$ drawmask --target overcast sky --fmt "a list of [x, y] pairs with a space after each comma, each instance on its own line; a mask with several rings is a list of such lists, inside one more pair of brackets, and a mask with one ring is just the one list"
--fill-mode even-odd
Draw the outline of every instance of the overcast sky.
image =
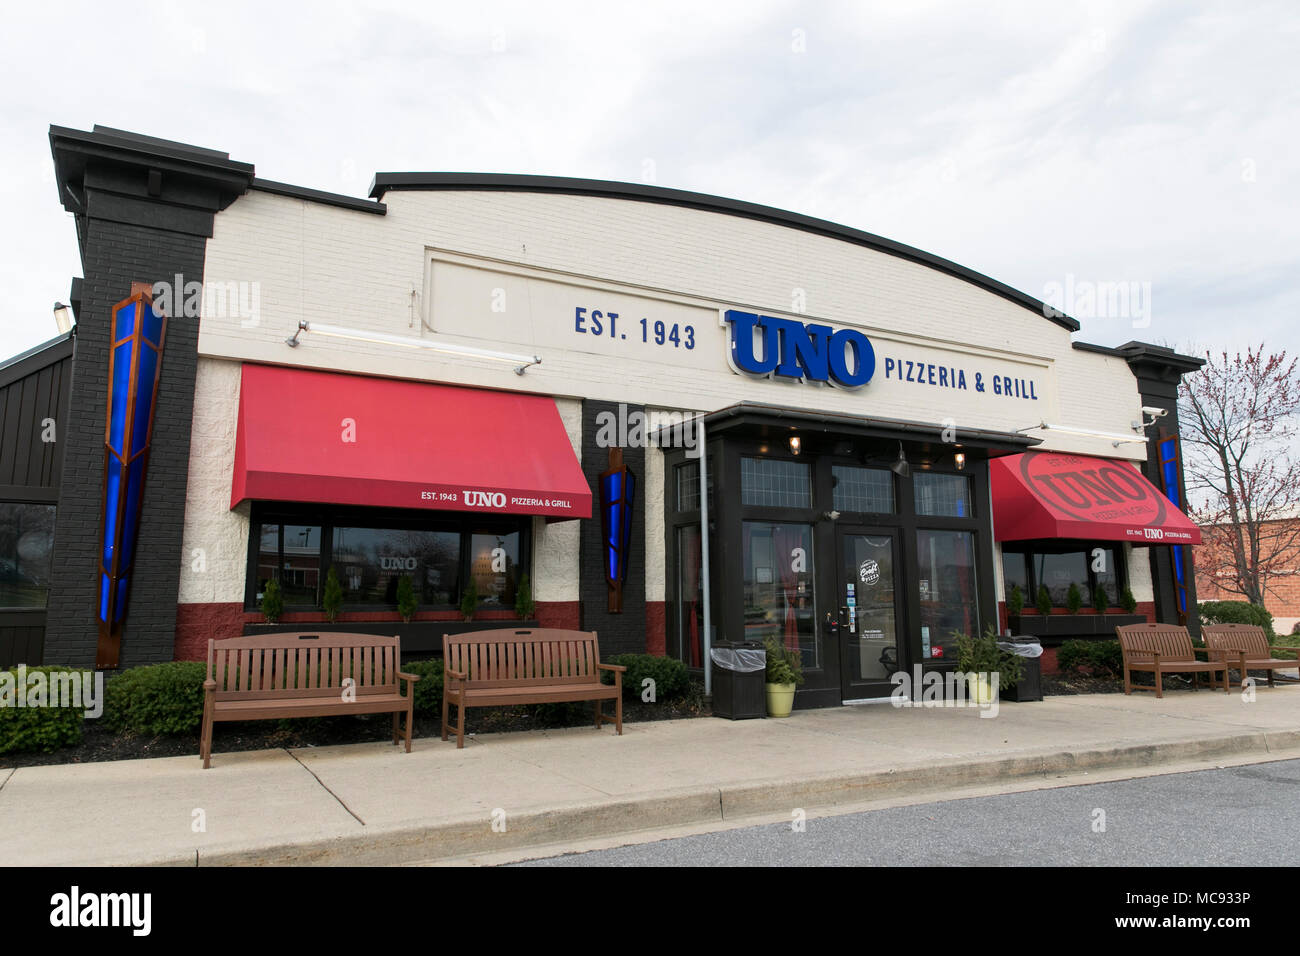
[[[1132, 339], [1232, 351], [1254, 342], [1298, 354], [1300, 291], [1300, 5], [1283, 3], [935, 3], [916, 1], [835, 4], [658, 2], [652, 4], [316, 3], [299, 7], [266, 1], [254, 4], [120, 3], [6, 5], [0, 45], [0, 188], [4, 190], [0, 258], [6, 303], [0, 318], [0, 359], [53, 336], [51, 308], [81, 272], [73, 223], [55, 196], [48, 126], [88, 129], [96, 123], [227, 151], [266, 178], [363, 197], [375, 171], [442, 170], [519, 172], [654, 183], [777, 206], [874, 232], [954, 260], [1042, 299], [1054, 295], [1084, 323], [1076, 338], [1111, 345]], [[1123, 316], [1088, 306], [1089, 283], [1121, 283], [1134, 294]]]

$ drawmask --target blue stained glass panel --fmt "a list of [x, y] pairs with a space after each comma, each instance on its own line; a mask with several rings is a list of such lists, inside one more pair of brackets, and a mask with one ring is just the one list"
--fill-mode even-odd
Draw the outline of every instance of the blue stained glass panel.
[[122, 576], [117, 583], [117, 590], [116, 599], [114, 607], [114, 622], [120, 622], [125, 612], [126, 603], [125, 598], [129, 576]]
[[128, 466], [127, 485], [125, 506], [123, 510], [122, 547], [118, 565], [123, 569], [132, 565], [140, 512], [140, 501], [144, 475], [144, 458], [136, 460]]
[[152, 307], [145, 312], [143, 326], [143, 334], [147, 340], [157, 346], [160, 340], [163, 321], [161, 314]]
[[117, 530], [117, 506], [122, 475], [122, 463], [114, 456], [110, 455], [108, 460], [105, 503], [103, 553], [102, 560], [104, 568], [111, 570], [114, 544]]
[[133, 303], [120, 309], [116, 314], [114, 330], [114, 341], [118, 341], [130, 335], [135, 331], [137, 304]]
[[101, 621], [108, 621], [108, 608], [111, 585], [109, 576], [106, 574], [101, 574], [100, 614], [99, 615]]
[[115, 451], [125, 454], [124, 437], [130, 396], [129, 391], [133, 344], [128, 342], [114, 349], [114, 365], [110, 396], [110, 422], [108, 444]]
[[144, 448], [148, 437], [154, 390], [154, 382], [159, 360], [159, 353], [147, 345], [141, 345], [136, 397], [133, 420], [130, 455], [134, 456]]

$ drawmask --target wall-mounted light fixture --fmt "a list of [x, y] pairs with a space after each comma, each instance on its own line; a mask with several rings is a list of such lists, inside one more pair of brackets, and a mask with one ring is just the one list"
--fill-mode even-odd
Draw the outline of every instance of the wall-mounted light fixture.
[[897, 459], [890, 467], [892, 471], [900, 477], [905, 478], [909, 477], [911, 473], [911, 467], [906, 458], [901, 440], [899, 443], [899, 454]]
[[964, 470], [966, 459], [964, 453], [959, 452], [954, 454], [954, 462], [957, 470]]
[[72, 328], [73, 322], [73, 318], [72, 311], [69, 306], [60, 302], [55, 302], [53, 309], [53, 313], [57, 328], [60, 334], [66, 334]]
[[599, 480], [605, 571], [608, 590], [607, 611], [611, 613], [623, 613], [623, 586], [627, 578], [635, 488], [635, 476], [624, 463], [622, 447], [611, 447], [608, 452], [609, 469], [601, 474]]
[[801, 438], [797, 435], [792, 435], [789, 440], [789, 447], [792, 454], [798, 456], [801, 452]]
[[1022, 433], [1033, 430], [1049, 430], [1110, 440], [1114, 448], [1124, 443], [1133, 442], [1144, 443], [1148, 440], [1143, 436], [1127, 436], [1093, 430], [1073, 428], [1068, 426], [1040, 422], [1040, 424], [1021, 428], [1016, 431]]
[[422, 349], [437, 352], [508, 363], [514, 365], [515, 374], [523, 375], [528, 367], [542, 363], [541, 357], [513, 354], [456, 344], [409, 337], [390, 335], [386, 333], [356, 330], [320, 323], [301, 320], [293, 336], [284, 340], [285, 344], [294, 349], [299, 345], [299, 334], [305, 332], [369, 343]]

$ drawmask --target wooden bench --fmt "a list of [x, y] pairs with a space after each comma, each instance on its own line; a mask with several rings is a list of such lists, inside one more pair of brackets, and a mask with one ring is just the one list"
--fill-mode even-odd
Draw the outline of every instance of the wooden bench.
[[[209, 768], [214, 722], [352, 714], [393, 713], [393, 744], [399, 743], [399, 715], [406, 714], [405, 737], [406, 753], [411, 751], [414, 682], [420, 677], [400, 671], [400, 638], [346, 633], [280, 633], [209, 641], [200, 755], [205, 769]], [[398, 680], [406, 681], [406, 696], [399, 692]]]
[[[448, 740], [450, 703], [459, 707], [459, 722], [455, 728], [458, 748], [464, 748], [465, 708], [528, 703], [545, 703], [593, 700], [595, 704], [595, 728], [600, 729], [604, 721], [615, 721], [618, 735], [622, 733], [622, 676], [625, 666], [600, 663], [597, 633], [551, 629], [501, 629], [444, 636], [444, 688], [442, 708], [442, 740]], [[615, 714], [612, 718], [602, 713], [602, 700], [615, 700]], [[600, 682], [601, 671], [613, 672], [614, 682], [611, 686]]]
[[1199, 673], [1208, 672], [1210, 676], [1210, 686], [1214, 687], [1214, 673], [1221, 673], [1224, 692], [1229, 692], [1226, 665], [1217, 660], [1201, 661], [1196, 658], [1190, 635], [1184, 627], [1174, 625], [1143, 623], [1115, 627], [1122, 650], [1125, 694], [1131, 694], [1132, 689], [1149, 689], [1131, 682], [1130, 671], [1150, 671], [1154, 673], [1156, 697], [1162, 697], [1162, 678], [1164, 674], [1189, 673], [1193, 674], [1193, 690], [1199, 689]]
[[1236, 662], [1241, 670], [1243, 682], [1249, 670], [1267, 670], [1269, 687], [1275, 686], [1274, 669], [1300, 669], [1300, 660], [1293, 658], [1281, 658], [1274, 656], [1277, 651], [1297, 653], [1300, 648], [1269, 645], [1263, 628], [1255, 625], [1229, 623], [1202, 626], [1202, 633], [1211, 656], [1230, 664]]

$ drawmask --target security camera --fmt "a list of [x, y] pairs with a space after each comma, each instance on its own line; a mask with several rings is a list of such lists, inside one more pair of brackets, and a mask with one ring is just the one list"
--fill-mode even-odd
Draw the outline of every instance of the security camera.
[[1167, 416], [1169, 412], [1167, 408], [1163, 408], [1148, 406], [1143, 406], [1142, 411], [1145, 415], [1149, 415], [1153, 418], [1162, 418]]

